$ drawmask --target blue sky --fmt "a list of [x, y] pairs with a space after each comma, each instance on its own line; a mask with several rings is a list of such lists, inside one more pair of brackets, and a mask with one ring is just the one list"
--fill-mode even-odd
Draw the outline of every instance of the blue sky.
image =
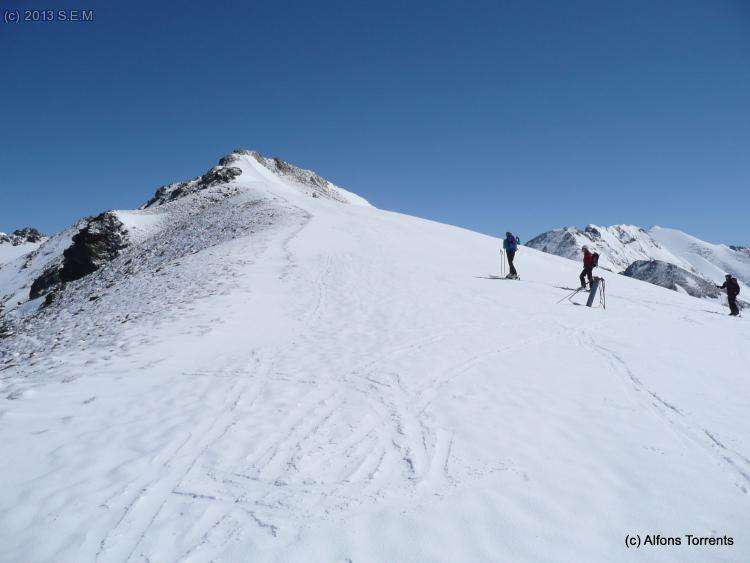
[[[627, 223], [676, 227], [713, 242], [750, 244], [750, 153], [750, 4], [742, 0], [518, 1], [494, 2], [213, 2], [152, 3], [142, 2], [55, 4], [47, 6], [92, 8], [94, 23], [0, 23], [3, 78], [0, 88], [0, 231], [31, 224], [51, 233], [83, 216], [111, 208], [131, 208], [146, 200], [159, 185], [199, 175], [234, 147], [253, 148], [309, 168], [387, 208], [495, 234], [511, 229], [525, 240], [549, 228], [571, 225]], [[28, 5], [4, 1], [1, 10]]]

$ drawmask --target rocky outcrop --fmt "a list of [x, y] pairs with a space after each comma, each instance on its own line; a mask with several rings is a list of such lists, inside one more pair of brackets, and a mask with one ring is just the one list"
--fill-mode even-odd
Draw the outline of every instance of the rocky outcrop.
[[55, 263], [43, 271], [41, 275], [34, 280], [31, 286], [29, 294], [29, 299], [35, 299], [44, 295], [60, 284], [60, 273], [61, 263]]
[[624, 271], [623, 275], [644, 281], [676, 291], [682, 291], [694, 297], [703, 298], [719, 298], [720, 292], [716, 285], [703, 278], [673, 264], [657, 260], [641, 260], [633, 263]]
[[143, 209], [156, 205], [161, 205], [181, 197], [204, 190], [212, 186], [223, 184], [230, 182], [242, 174], [242, 169], [222, 164], [226, 161], [226, 157], [221, 160], [219, 165], [212, 168], [203, 175], [189, 181], [170, 184], [157, 189], [154, 196], [140, 208]]
[[72, 243], [63, 253], [62, 261], [51, 265], [33, 282], [30, 289], [29, 298], [34, 299], [44, 295], [62, 284], [82, 278], [97, 270], [104, 264], [115, 258], [128, 243], [128, 233], [123, 224], [114, 212], [109, 211], [89, 219], [86, 223], [72, 239]]
[[69, 282], [85, 276], [99, 269], [101, 265], [115, 258], [127, 244], [127, 232], [123, 224], [117, 217], [115, 213], [110, 211], [101, 214], [90, 220], [86, 226], [73, 236], [73, 244], [63, 252], [64, 259], [60, 275], [61, 282]]

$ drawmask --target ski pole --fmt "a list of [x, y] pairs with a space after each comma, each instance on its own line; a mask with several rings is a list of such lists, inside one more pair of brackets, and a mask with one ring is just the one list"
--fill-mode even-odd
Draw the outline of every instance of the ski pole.
[[569, 300], [581, 291], [582, 291], [582, 288], [578, 288], [571, 293], [567, 295], [561, 299], [557, 302], [558, 304], [567, 299]]

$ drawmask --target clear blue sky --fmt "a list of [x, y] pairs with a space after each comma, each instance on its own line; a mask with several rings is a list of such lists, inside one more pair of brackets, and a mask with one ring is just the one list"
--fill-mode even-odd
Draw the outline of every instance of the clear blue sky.
[[[713, 242], [750, 244], [750, 3], [745, 0], [641, 0], [442, 2], [211, 2], [83, 2], [44, 5], [95, 9], [95, 23], [0, 23], [2, 62], [0, 133], [0, 231], [31, 224], [49, 232], [61, 229], [79, 217], [111, 208], [133, 208], [148, 198], [159, 185], [199, 175], [234, 147], [253, 148], [309, 168], [387, 208], [495, 234], [511, 228], [525, 240], [549, 228], [571, 225], [627, 223], [676, 227]], [[5, 1], [2, 10], [31, 4]]]

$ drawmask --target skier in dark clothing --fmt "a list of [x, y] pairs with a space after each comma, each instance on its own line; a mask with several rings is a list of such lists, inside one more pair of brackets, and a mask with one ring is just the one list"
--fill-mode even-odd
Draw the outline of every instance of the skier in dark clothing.
[[518, 279], [518, 275], [513, 263], [514, 259], [520, 239], [512, 234], [511, 232], [506, 232], [506, 236], [503, 242], [503, 247], [506, 253], [509, 266], [509, 273], [505, 278], [514, 279]]
[[739, 308], [737, 302], [737, 297], [741, 291], [737, 279], [730, 274], [726, 274], [724, 284], [716, 287], [720, 289], [725, 289], [727, 293], [729, 307], [731, 316], [739, 316]]
[[593, 283], [593, 269], [596, 264], [595, 263], [594, 254], [591, 253], [588, 247], [584, 245], [582, 248], [583, 254], [583, 269], [579, 277], [582, 289], [586, 289], [586, 278], [588, 281], [589, 289]]

